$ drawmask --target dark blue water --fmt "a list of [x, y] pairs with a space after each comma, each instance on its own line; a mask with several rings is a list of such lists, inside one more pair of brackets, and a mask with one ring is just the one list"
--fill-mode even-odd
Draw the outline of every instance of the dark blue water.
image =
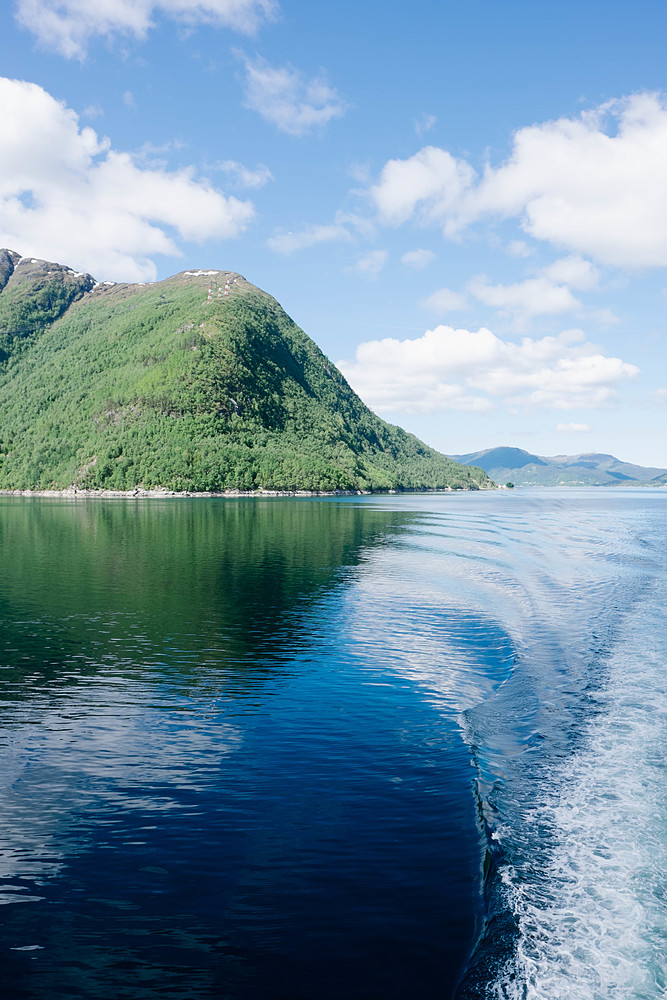
[[3, 998], [276, 998], [512, 997], [653, 998], [664, 993], [665, 806], [664, 775], [666, 629], [663, 623], [667, 495], [655, 491], [519, 492], [509, 493], [303, 500], [79, 501], [0, 498], [0, 943]]

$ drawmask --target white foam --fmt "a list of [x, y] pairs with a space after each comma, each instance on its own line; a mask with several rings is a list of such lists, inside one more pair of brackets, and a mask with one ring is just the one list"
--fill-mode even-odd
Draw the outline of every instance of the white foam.
[[543, 857], [524, 858], [520, 871], [507, 867], [502, 874], [520, 927], [516, 966], [497, 987], [497, 996], [526, 1000], [625, 1000], [667, 997], [667, 956], [664, 945], [667, 938], [667, 862], [664, 746], [667, 740], [667, 640], [659, 638], [664, 628], [660, 600], [649, 611], [645, 603], [635, 615], [610, 664], [609, 684], [601, 697], [598, 714], [589, 723], [584, 747], [554, 775], [554, 783], [525, 819], [524, 839], [537, 845], [545, 842], [544, 829], [555, 847]]

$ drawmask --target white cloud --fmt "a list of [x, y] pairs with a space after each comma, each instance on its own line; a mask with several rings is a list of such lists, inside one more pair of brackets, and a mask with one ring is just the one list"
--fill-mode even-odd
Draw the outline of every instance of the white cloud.
[[461, 198], [469, 189], [474, 179], [474, 171], [465, 163], [456, 159], [444, 150], [429, 145], [407, 160], [390, 160], [384, 166], [378, 183], [370, 188], [370, 195], [378, 210], [381, 220], [390, 225], [402, 225], [415, 214], [423, 222], [444, 221], [456, 210]]
[[578, 256], [569, 256], [555, 261], [538, 271], [536, 275], [523, 281], [507, 285], [490, 285], [484, 276], [477, 276], [468, 283], [468, 290], [483, 303], [497, 309], [503, 314], [514, 315], [519, 327], [539, 315], [556, 315], [574, 311], [582, 308], [582, 304], [572, 293], [569, 286], [582, 291], [589, 291], [597, 286], [599, 274], [596, 268], [588, 261]]
[[310, 225], [297, 232], [280, 233], [266, 240], [267, 246], [276, 252], [285, 255], [323, 243], [342, 241], [350, 241], [352, 237], [350, 231], [340, 224], [335, 223], [322, 225]]
[[377, 278], [383, 269], [388, 259], [388, 255], [387, 251], [381, 250], [377, 250], [371, 252], [359, 260], [351, 267], [346, 269], [348, 273], [356, 273], [364, 277], [371, 278]]
[[507, 252], [512, 256], [519, 258], [525, 258], [533, 255], [535, 250], [523, 240], [511, 240], [507, 246]]
[[143, 143], [139, 149], [132, 152], [132, 157], [135, 163], [155, 167], [165, 167], [167, 163], [164, 155], [174, 151], [179, 151], [185, 148], [185, 144], [178, 140], [169, 140], [160, 144], [155, 144], [147, 141]]
[[417, 249], [417, 250], [406, 252], [401, 258], [402, 263], [417, 270], [422, 270], [426, 268], [431, 261], [435, 258], [435, 254], [431, 251], [427, 249]]
[[132, 109], [136, 108], [136, 102], [134, 96], [130, 90], [126, 90], [123, 94], [122, 99], [125, 106]]
[[418, 120], [415, 121], [415, 132], [420, 137], [433, 129], [437, 121], [437, 117], [431, 114], [423, 113]]
[[355, 161], [348, 165], [346, 172], [349, 177], [356, 183], [366, 186], [370, 183], [372, 175], [370, 166], [367, 162]]
[[369, 240], [374, 237], [374, 227], [368, 219], [353, 213], [338, 211], [333, 222], [324, 224], [310, 224], [297, 231], [281, 232], [267, 239], [266, 245], [277, 253], [287, 255], [316, 245], [334, 242], [350, 242], [355, 238], [353, 232]]
[[596, 321], [601, 327], [608, 327], [616, 324], [620, 322], [619, 317], [609, 308], [605, 307], [598, 310], [593, 314]]
[[433, 292], [431, 295], [421, 300], [419, 304], [421, 307], [438, 315], [444, 315], [452, 311], [459, 311], [465, 309], [467, 305], [465, 296], [458, 293], [447, 288], [443, 288]]
[[336, 224], [348, 227], [367, 240], [371, 241], [375, 238], [376, 232], [376, 227], [373, 222], [366, 217], [354, 212], [338, 211], [335, 217]]
[[590, 425], [582, 423], [559, 423], [556, 427], [556, 432], [573, 434], [590, 432], [592, 429]]
[[81, 113], [81, 117], [95, 119], [104, 116], [104, 111], [99, 103], [94, 103], [85, 107]]
[[596, 288], [599, 280], [599, 272], [591, 263], [579, 256], [570, 256], [557, 260], [542, 269], [541, 274], [554, 283], [567, 285], [577, 290], [586, 291]]
[[258, 112], [262, 117], [288, 135], [299, 136], [325, 125], [331, 120], [342, 116], [346, 109], [345, 103], [335, 90], [330, 88], [323, 75], [309, 79], [293, 66], [274, 67], [258, 55], [252, 60], [239, 51], [238, 56], [243, 59], [246, 71], [245, 90], [245, 103], [247, 107]]
[[205, 24], [229, 28], [245, 34], [253, 34], [262, 22], [272, 18], [279, 8], [275, 0], [97, 0], [93, 3], [88, 0], [16, 0], [16, 16], [18, 23], [34, 34], [43, 47], [54, 50], [68, 58], [84, 58], [90, 38], [97, 36], [111, 37], [116, 35], [133, 36], [141, 41], [154, 26], [154, 15], [160, 14], [190, 26]]
[[581, 307], [581, 303], [572, 294], [566, 286], [557, 284], [542, 275], [509, 285], [489, 285], [483, 275], [472, 279], [468, 284], [468, 288], [472, 294], [482, 302], [503, 312], [513, 314], [523, 321], [539, 315], [555, 315], [573, 311]]
[[353, 361], [340, 361], [338, 365], [355, 390], [373, 408], [379, 411], [434, 412], [448, 408], [483, 411], [499, 405], [548, 407], [558, 409], [603, 407], [613, 402], [617, 385], [639, 373], [637, 367], [606, 356], [584, 341], [581, 331], [566, 331], [557, 336], [535, 340], [525, 337], [519, 342], [503, 341], [484, 327], [476, 332], [439, 325], [419, 339], [400, 341], [392, 338], [361, 343]]
[[388, 161], [369, 193], [383, 222], [398, 225], [412, 218], [421, 224], [442, 224], [446, 236], [455, 237], [471, 224], [488, 215], [518, 218], [527, 234], [606, 264], [630, 268], [667, 266], [667, 188], [664, 165], [667, 160], [667, 100], [656, 94], [645, 93], [607, 103], [575, 118], [564, 118], [520, 129], [514, 134], [512, 155], [499, 167], [488, 166], [479, 178], [468, 163], [439, 148], [426, 147], [408, 159]]
[[137, 157], [113, 150], [108, 139], [100, 138], [91, 127], [80, 128], [77, 114], [35, 84], [0, 77], [0, 245], [13, 247], [22, 253], [57, 260], [91, 272], [100, 279], [149, 280], [156, 275], [152, 254], [179, 254], [177, 238], [194, 241], [238, 236], [255, 214], [252, 203], [223, 195], [205, 180], [196, 180], [193, 167], [171, 172], [161, 168], [142, 166]]
[[231, 160], [226, 160], [216, 164], [216, 169], [226, 173], [237, 187], [247, 189], [257, 189], [262, 187], [269, 181], [274, 179], [272, 174], [268, 167], [262, 164], [258, 165], [254, 170], [249, 169], [239, 162]]

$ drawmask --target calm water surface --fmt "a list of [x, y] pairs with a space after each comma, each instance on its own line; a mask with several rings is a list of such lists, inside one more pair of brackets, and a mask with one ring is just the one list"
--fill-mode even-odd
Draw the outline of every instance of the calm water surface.
[[0, 982], [3, 998], [211, 998], [285, 1000], [488, 997], [601, 1000], [664, 997], [665, 872], [667, 868], [664, 790], [667, 494], [656, 491], [516, 491], [509, 493], [297, 500], [88, 501], [0, 498]]

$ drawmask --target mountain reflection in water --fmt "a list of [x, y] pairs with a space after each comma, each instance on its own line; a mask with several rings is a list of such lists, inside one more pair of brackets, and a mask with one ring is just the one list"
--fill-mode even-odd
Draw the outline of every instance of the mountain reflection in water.
[[[435, 625], [430, 607], [397, 621], [373, 560], [386, 548], [396, 549], [421, 516], [407, 507], [336, 500], [80, 501], [0, 498], [0, 611], [4, 625], [0, 645], [3, 768], [0, 790], [0, 891], [5, 995], [18, 998], [287, 998], [451, 996], [481, 919], [482, 840], [472, 789], [470, 757], [457, 724], [457, 710], [428, 688], [454, 638], [461, 650], [456, 675], [465, 687], [465, 650], [495, 627], [482, 619], [445, 612]], [[492, 654], [504, 670], [513, 653], [502, 634]], [[419, 575], [419, 553], [405, 552], [406, 573]]]

